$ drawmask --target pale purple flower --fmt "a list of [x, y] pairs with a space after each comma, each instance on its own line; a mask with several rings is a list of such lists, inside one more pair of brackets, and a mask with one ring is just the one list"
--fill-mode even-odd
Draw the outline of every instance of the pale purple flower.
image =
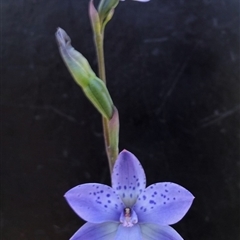
[[189, 209], [194, 198], [192, 194], [187, 190], [179, 185], [169, 182], [156, 183], [146, 188], [146, 179], [144, 171], [138, 159], [130, 152], [123, 150], [119, 155], [114, 166], [112, 177], [112, 187], [97, 183], [88, 183], [77, 186], [68, 191], [65, 196], [69, 204], [78, 215], [87, 222], [74, 234], [70, 240], [182, 240], [182, 238], [170, 225], [175, 223], [182, 219]]

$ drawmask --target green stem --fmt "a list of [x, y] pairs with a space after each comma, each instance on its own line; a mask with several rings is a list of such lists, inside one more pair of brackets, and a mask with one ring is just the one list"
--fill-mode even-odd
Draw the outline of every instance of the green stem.
[[103, 32], [101, 33], [97, 33], [95, 36], [95, 42], [97, 54], [98, 62], [98, 66], [99, 76], [103, 81], [106, 85], [106, 77], [105, 68], [104, 51], [104, 34]]
[[[104, 58], [104, 31], [103, 29], [101, 33], [95, 33], [95, 43], [97, 55], [98, 62], [98, 66], [99, 76], [101, 78], [106, 85], [105, 61]], [[112, 155], [113, 151], [112, 152], [111, 146], [109, 132], [109, 120], [103, 117], [102, 118], [103, 132], [104, 136], [105, 148], [108, 159], [109, 165], [110, 173], [112, 173], [113, 165], [116, 158], [115, 153], [113, 157]]]
[[[110, 12], [101, 12], [100, 16], [99, 13], [94, 6], [93, 1], [94, 0], [90, 0], [89, 10], [89, 14], [92, 26], [93, 33], [94, 35], [94, 39], [96, 50], [97, 55], [98, 65], [99, 78], [106, 84], [105, 62], [104, 59], [104, 31], [106, 23], [110, 20], [113, 14], [114, 10], [113, 11], [114, 6], [118, 4], [118, 0], [115, 0], [115, 5], [110, 1], [111, 6]], [[114, 105], [112, 107], [112, 114], [110, 118], [102, 117], [103, 131], [105, 144], [106, 152], [108, 158], [110, 173], [112, 173], [113, 167], [114, 164], [118, 155], [119, 128], [119, 121], [118, 112]], [[105, 4], [104, 0], [100, 2], [100, 6], [99, 8], [103, 7], [101, 4]]]

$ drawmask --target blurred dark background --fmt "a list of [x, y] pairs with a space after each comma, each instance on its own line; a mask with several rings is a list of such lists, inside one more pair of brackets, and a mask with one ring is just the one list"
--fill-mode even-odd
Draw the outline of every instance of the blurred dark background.
[[[194, 194], [196, 198], [192, 207], [184, 219], [173, 227], [187, 240], [227, 240], [239, 239], [240, 210], [239, 205], [240, 132], [239, 31], [239, 0], [200, 0], [196, 1], [178, 0], [152, 0], [148, 3], [140, 3], [128, 0], [120, 3], [111, 22], [107, 25], [105, 46], [108, 86], [115, 104], [119, 110], [121, 123], [120, 142], [120, 151], [124, 148], [130, 150], [139, 158], [146, 171], [148, 184], [164, 181], [172, 181], [184, 186]], [[84, 222], [70, 209], [63, 197], [64, 193], [73, 186], [88, 182], [110, 183], [109, 171], [104, 148], [100, 115], [87, 100], [79, 87], [75, 84], [60, 57], [54, 35], [57, 27], [65, 29], [71, 38], [73, 46], [87, 58], [96, 72], [97, 65], [88, 13], [88, 0], [2, 0], [2, 33], [1, 38], [2, 54], [1, 126], [1, 178], [2, 182], [1, 201], [1, 240], [67, 240]]]

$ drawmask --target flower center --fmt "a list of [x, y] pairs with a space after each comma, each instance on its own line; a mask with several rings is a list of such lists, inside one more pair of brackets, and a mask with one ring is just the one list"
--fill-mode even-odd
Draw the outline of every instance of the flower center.
[[137, 223], [138, 222], [138, 218], [135, 212], [135, 211], [130, 208], [126, 207], [127, 208], [124, 208], [122, 213], [120, 217], [120, 221], [123, 225], [125, 227], [131, 227]]

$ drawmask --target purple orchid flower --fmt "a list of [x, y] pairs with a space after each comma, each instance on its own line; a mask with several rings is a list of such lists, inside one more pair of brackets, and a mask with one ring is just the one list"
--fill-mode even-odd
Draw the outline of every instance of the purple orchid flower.
[[112, 187], [97, 183], [88, 183], [77, 186], [69, 190], [65, 195], [66, 199], [73, 210], [83, 219], [87, 222], [72, 236], [70, 240], [182, 240], [182, 238], [170, 225], [175, 223], [182, 219], [189, 209], [192, 203], [194, 196], [187, 190], [179, 185], [170, 182], [156, 183], [146, 188], [146, 179], [144, 171], [138, 159], [130, 152], [123, 150], [118, 156], [112, 174]]

